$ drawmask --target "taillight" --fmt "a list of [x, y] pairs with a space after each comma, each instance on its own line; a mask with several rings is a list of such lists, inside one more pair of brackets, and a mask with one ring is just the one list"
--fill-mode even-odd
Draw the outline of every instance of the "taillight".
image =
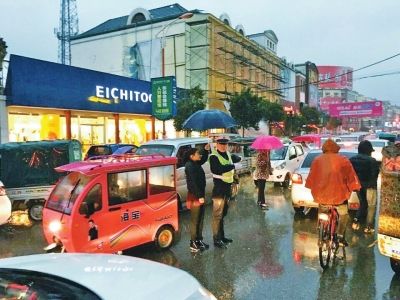
[[292, 176], [292, 183], [298, 184], [302, 184], [303, 183], [302, 178], [303, 177], [299, 174], [295, 173]]

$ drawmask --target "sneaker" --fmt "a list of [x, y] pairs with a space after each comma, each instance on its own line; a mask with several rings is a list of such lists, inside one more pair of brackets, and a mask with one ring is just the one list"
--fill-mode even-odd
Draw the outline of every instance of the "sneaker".
[[190, 243], [190, 251], [195, 253], [201, 250], [200, 246], [199, 246], [197, 242], [196, 244], [196, 241], [191, 240]]
[[269, 209], [268, 205], [264, 203], [260, 203], [259, 206], [261, 210], [268, 210]]
[[222, 249], [226, 249], [227, 247], [225, 243], [221, 240], [214, 240], [214, 246]]
[[352, 228], [354, 230], [359, 230], [360, 226], [359, 222], [357, 218], [355, 218], [353, 219]]
[[233, 241], [233, 240], [229, 238], [223, 237], [222, 240], [225, 244], [232, 243]]
[[203, 242], [203, 240], [198, 240], [197, 243], [199, 245], [202, 251], [203, 250], [207, 250], [209, 249], [209, 245]]
[[367, 226], [364, 230], [364, 233], [369, 234], [371, 234], [375, 232], [375, 229], [370, 227], [371, 226]]
[[344, 247], [348, 247], [349, 245], [345, 238], [339, 238], [339, 246]]

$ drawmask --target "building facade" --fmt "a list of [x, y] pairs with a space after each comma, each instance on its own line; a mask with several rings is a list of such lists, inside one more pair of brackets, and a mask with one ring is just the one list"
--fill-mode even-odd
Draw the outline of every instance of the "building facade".
[[[72, 65], [143, 80], [149, 80], [154, 77], [167, 76], [175, 76], [178, 87], [188, 89], [198, 86], [205, 92], [205, 97], [208, 101], [208, 107], [226, 110], [226, 100], [235, 93], [240, 92], [244, 89], [249, 88], [257, 95], [269, 101], [279, 102], [280, 98], [281, 65], [279, 57], [271, 49], [276, 49], [276, 44], [267, 44], [268, 49], [246, 36], [243, 27], [239, 25], [234, 28], [228, 16], [224, 14], [218, 18], [211, 14], [198, 12], [197, 10], [189, 11], [177, 4], [150, 10], [140, 8], [133, 10], [129, 15], [107, 21], [73, 38], [71, 47], [72, 57]], [[268, 36], [272, 37], [273, 32], [268, 32]]]
[[149, 82], [104, 73], [80, 68], [43, 61], [15, 55], [11, 55], [10, 63], [5, 92], [6, 98], [0, 98], [0, 125], [2, 142], [15, 142], [60, 139], [76, 139], [82, 142], [84, 152], [90, 145], [109, 143], [125, 143], [138, 145], [152, 138], [155, 132], [154, 122], [152, 117], [151, 88]]

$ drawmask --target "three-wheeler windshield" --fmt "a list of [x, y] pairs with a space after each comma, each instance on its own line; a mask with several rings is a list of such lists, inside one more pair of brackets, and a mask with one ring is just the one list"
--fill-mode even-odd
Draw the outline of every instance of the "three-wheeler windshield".
[[64, 213], [70, 215], [74, 204], [77, 198], [84, 188], [92, 178], [77, 172], [72, 172], [64, 177], [55, 187], [49, 197], [46, 203], [46, 208], [47, 208]]

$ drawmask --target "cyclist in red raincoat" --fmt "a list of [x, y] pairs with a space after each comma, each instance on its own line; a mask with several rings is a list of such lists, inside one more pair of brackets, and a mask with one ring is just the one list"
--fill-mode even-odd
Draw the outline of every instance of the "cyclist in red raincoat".
[[306, 181], [305, 186], [310, 189], [315, 201], [320, 204], [320, 207], [326, 205], [332, 205], [336, 206], [339, 216], [338, 236], [340, 241], [345, 245], [347, 245], [345, 238], [345, 231], [347, 226], [349, 215], [348, 217], [347, 199], [349, 198], [352, 191], [357, 190], [361, 188], [358, 178], [348, 158], [338, 154], [340, 147], [333, 140], [328, 139], [322, 147], [323, 154], [318, 157], [312, 162], [309, 175]]

